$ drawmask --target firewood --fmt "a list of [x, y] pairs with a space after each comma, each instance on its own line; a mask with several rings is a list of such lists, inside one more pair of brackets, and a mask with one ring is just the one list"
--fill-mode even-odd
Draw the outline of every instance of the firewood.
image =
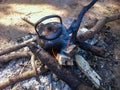
[[91, 38], [96, 34], [100, 32], [100, 31], [106, 23], [113, 21], [118, 20], [120, 19], [120, 13], [112, 16], [106, 17], [105, 17], [99, 20], [98, 21], [94, 27], [89, 30], [85, 33], [77, 36], [78, 39], [81, 40], [86, 40]]
[[12, 53], [8, 55], [6, 55], [0, 56], [0, 63], [6, 63], [10, 61], [11, 60], [15, 60], [19, 58], [29, 58], [30, 57], [30, 53], [28, 52], [21, 52], [23, 53], [19, 52], [15, 52], [17, 53]]
[[[17, 76], [11, 77], [10, 78], [3, 80], [5, 81], [0, 81], [0, 90], [2, 90], [8, 86], [15, 84], [15, 83], [23, 81], [31, 78], [36, 76], [34, 72], [34, 70], [30, 70], [32, 71], [28, 71], [21, 74]], [[48, 71], [47, 69], [40, 70], [38, 67], [37, 71], [39, 75], [40, 75]]]
[[63, 54], [57, 54], [56, 59], [57, 59], [59, 64], [62, 65], [72, 66], [73, 65], [73, 61], [70, 57]]
[[98, 88], [100, 87], [100, 83], [102, 79], [101, 78], [90, 66], [88, 62], [80, 55], [76, 55], [75, 58], [75, 60], [80, 70], [90, 79], [97, 89]]
[[31, 61], [30, 59], [32, 67], [34, 71], [36, 80], [36, 82], [37, 80], [40, 84], [41, 82], [39, 78], [39, 75], [38, 74], [36, 65], [35, 60], [35, 56], [32, 52], [31, 55]]
[[7, 54], [14, 51], [18, 50], [26, 46], [27, 46], [27, 44], [33, 41], [37, 40], [37, 37], [33, 37], [35, 38], [32, 38], [17, 45], [16, 45], [9, 47], [6, 49], [0, 51], [0, 56], [6, 54]]
[[35, 26], [35, 23], [33, 23], [30, 21], [25, 17], [20, 19], [22, 19], [22, 20], [33, 26]]
[[59, 77], [57, 78], [59, 78], [68, 84], [73, 90], [78, 90], [76, 89], [82, 85], [84, 86], [83, 82], [80, 80], [72, 73], [71, 72], [60, 65], [58, 64], [57, 60], [50, 55], [43, 49], [40, 47], [39, 48], [34, 44], [30, 43], [28, 47], [29, 47], [32, 52], [32, 54], [33, 52], [35, 56], [38, 57], [39, 60], [44, 64], [54, 73]]

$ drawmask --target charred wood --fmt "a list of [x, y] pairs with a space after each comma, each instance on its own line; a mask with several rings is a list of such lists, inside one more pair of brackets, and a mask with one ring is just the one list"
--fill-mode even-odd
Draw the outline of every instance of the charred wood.
[[98, 0], [92, 0], [88, 5], [83, 7], [83, 8], [79, 14], [76, 20], [74, 20], [68, 30], [69, 33], [73, 33], [74, 37], [76, 38], [77, 33], [83, 18], [86, 13]]
[[89, 44], [81, 40], [77, 40], [76, 42], [76, 46], [77, 45], [84, 50], [89, 51], [93, 54], [97, 56], [104, 57], [106, 57], [105, 52], [106, 51], [102, 48], [95, 46]]
[[32, 52], [33, 52], [36, 57], [38, 57], [39, 60], [44, 64], [54, 73], [59, 77], [57, 78], [59, 78], [68, 84], [73, 90], [77, 90], [78, 85], [80, 87], [82, 84], [83, 86], [85, 85], [81, 83], [81, 80], [77, 80], [79, 79], [72, 73], [66, 69], [62, 67], [62, 66], [58, 64], [57, 60], [50, 55], [46, 52], [40, 47], [39, 48], [35, 46], [35, 45], [31, 43], [28, 47], [29, 47]]

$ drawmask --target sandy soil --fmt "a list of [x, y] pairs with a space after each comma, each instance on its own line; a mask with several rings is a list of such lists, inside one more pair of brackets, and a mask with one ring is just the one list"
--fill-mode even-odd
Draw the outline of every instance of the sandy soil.
[[[67, 28], [70, 25], [72, 20], [77, 17], [78, 14], [82, 7], [92, 0], [0, 0], [0, 49], [2, 49], [14, 44], [17, 39], [18, 38], [26, 35], [29, 33], [34, 33], [34, 27], [33, 27], [25, 22], [20, 18], [25, 17], [29, 17], [29, 20], [34, 23], [42, 17], [49, 15], [54, 14], [60, 15], [63, 19], [63, 21]], [[120, 13], [120, 0], [99, 0], [99, 2], [92, 8], [88, 12], [83, 20], [82, 26], [84, 26], [84, 24], [90, 22], [90, 20], [94, 20], [96, 18], [100, 18], [105, 16], [109, 16], [118, 13]], [[115, 45], [114, 54], [118, 61], [119, 59], [120, 61], [120, 39], [119, 41], [120, 35], [120, 20], [113, 22], [106, 24], [111, 27], [111, 29], [116, 37], [117, 35], [118, 40]], [[120, 75], [119, 66], [116, 66], [114, 69], [115, 76], [113, 77], [117, 78], [118, 87], [120, 84]]]
[[[67, 26], [71, 23], [72, 19], [76, 17], [83, 6], [87, 4], [89, 0], [68, 0], [60, 1], [62, 0], [52, 0], [54, 1], [48, 0], [11, 0], [1, 0], [0, 3], [0, 33], [0, 43], [2, 40], [2, 43], [0, 45], [1, 48], [5, 46], [5, 44], [7, 44], [11, 41], [13, 41], [13, 43], [16, 39], [17, 38], [25, 35], [30, 32], [32, 33], [34, 32], [34, 28], [29, 25], [23, 21], [22, 21], [21, 17], [23, 17], [26, 15], [27, 15], [31, 17], [30, 19], [32, 22], [36, 22], [38, 20], [42, 17], [46, 16], [47, 15], [56, 14], [62, 16], [64, 24]], [[113, 2], [113, 0], [102, 0], [96, 4], [89, 12], [85, 17], [83, 22], [85, 23], [88, 19], [85, 18], [89, 17], [92, 19], [94, 19], [94, 17], [101, 18], [99, 17], [105, 16], [112, 15], [112, 14], [120, 12], [119, 7], [120, 5], [119, 0], [117, 0]], [[116, 23], [112, 23], [113, 27], [113, 30], [115, 34], [119, 35], [119, 32], [117, 32], [119, 28], [119, 25], [115, 25], [117, 24]], [[119, 24], [119, 21], [118, 23]]]

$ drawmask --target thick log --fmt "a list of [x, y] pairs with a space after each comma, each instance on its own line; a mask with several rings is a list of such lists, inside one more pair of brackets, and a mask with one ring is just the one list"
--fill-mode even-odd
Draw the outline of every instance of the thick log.
[[[11, 77], [7, 79], [3, 80], [5, 81], [0, 81], [0, 90], [2, 90], [8, 86], [12, 85], [18, 82], [20, 82], [31, 78], [36, 76], [34, 70], [30, 71], [28, 71], [21, 74], [17, 76]], [[40, 75], [48, 71], [48, 70], [45, 69], [40, 71], [39, 67], [37, 70], [37, 71], [39, 75]]]
[[17, 45], [16, 45], [9, 47], [6, 49], [0, 51], [0, 56], [6, 54], [20, 49], [26, 46], [27, 46], [27, 44], [36, 40], [37, 40], [37, 37], [33, 37], [35, 38], [32, 38]]
[[39, 60], [41, 60], [41, 62], [47, 66], [50, 70], [58, 76], [58, 78], [59, 78], [68, 84], [73, 90], [78, 90], [76, 89], [80, 90], [76, 87], [81, 87], [82, 84], [84, 87], [84, 83], [83, 85], [80, 80], [72, 73], [66, 69], [62, 67], [62, 66], [58, 64], [57, 60], [50, 55], [46, 52], [40, 47], [39, 48], [35, 45], [31, 43], [32, 44], [28, 44], [30, 45], [28, 46], [32, 52], [33, 52], [36, 57], [38, 57]]
[[26, 52], [21, 52], [23, 53], [19, 52], [16, 52], [18, 53], [14, 53], [7, 55], [0, 56], [0, 63], [6, 63], [10, 61], [10, 60], [14, 60], [20, 58], [29, 58], [30, 57], [30, 53]]
[[118, 20], [120, 19], [120, 13], [109, 17], [105, 17], [99, 20], [98, 21], [95, 26], [85, 33], [77, 36], [78, 39], [81, 40], [86, 40], [92, 38], [95, 34], [100, 32], [100, 31], [106, 23], [113, 21]]

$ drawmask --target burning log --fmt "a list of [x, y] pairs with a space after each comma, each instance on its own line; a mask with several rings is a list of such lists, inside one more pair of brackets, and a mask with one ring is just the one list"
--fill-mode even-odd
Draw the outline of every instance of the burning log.
[[[12, 85], [18, 82], [22, 82], [21, 81], [29, 79], [33, 77], [36, 77], [36, 73], [35, 75], [34, 70], [30, 71], [28, 71], [21, 74], [17, 76], [11, 77], [7, 79], [5, 79], [5, 80], [0, 82], [0, 90], [2, 90], [8, 86]], [[45, 69], [41, 70], [38, 68], [37, 71], [39, 75], [40, 75], [48, 71], [48, 70]]]
[[[28, 46], [32, 52], [33, 52], [36, 57], [38, 57], [39, 60], [44, 64], [54, 73], [62, 80], [68, 84], [73, 90], [77, 90], [78, 89], [79, 90], [81, 86], [83, 85], [84, 86], [84, 84], [82, 84], [80, 80], [78, 80], [78, 78], [73, 74], [69, 71], [64, 68], [58, 64], [57, 60], [51, 56], [40, 47], [39, 48], [35, 45], [31, 43], [30, 44], [29, 46]], [[78, 88], [79, 86], [79, 89]]]
[[95, 34], [100, 32], [100, 31], [106, 23], [120, 19], [120, 13], [112, 16], [106, 17], [105, 17], [99, 20], [98, 21], [95, 26], [83, 34], [77, 36], [78, 39], [81, 40], [86, 40], [92, 38]]

